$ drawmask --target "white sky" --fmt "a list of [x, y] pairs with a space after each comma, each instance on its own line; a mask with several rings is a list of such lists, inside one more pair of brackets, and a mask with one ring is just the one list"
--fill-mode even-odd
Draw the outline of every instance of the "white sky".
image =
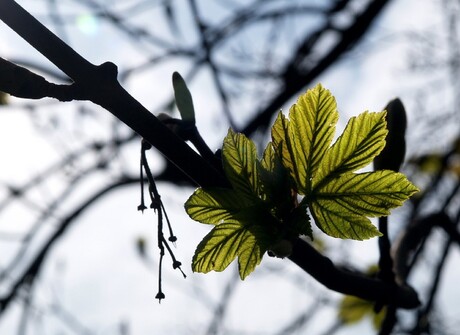
[[[157, 254], [154, 246], [156, 218], [150, 210], [142, 215], [136, 211], [139, 195], [138, 187], [126, 188], [106, 197], [85, 213], [53, 250], [42, 273], [39, 285], [38, 302], [51, 309], [53, 303], [59, 303], [84, 325], [97, 334], [117, 334], [118, 323], [123, 320], [129, 324], [129, 334], [200, 334], [205, 330], [212, 313], [190, 288], [203, 289], [214, 302], [218, 302], [223, 288], [233, 275], [233, 270], [205, 275], [191, 273], [189, 265], [196, 245], [209, 229], [187, 218], [182, 205], [193, 189], [176, 189], [160, 183], [159, 188], [179, 239], [176, 253], [188, 277], [184, 281], [179, 272], [173, 272], [166, 257], [163, 283], [166, 299], [159, 305], [154, 298], [157, 291], [157, 270], [148, 268], [140, 261], [135, 249], [135, 240], [141, 236], [149, 240], [149, 252], [156, 261]], [[398, 33], [411, 29], [417, 30], [432, 22], [431, 1], [399, 0], [393, 2], [374, 28], [375, 33], [366, 38], [364, 51], [353, 51], [353, 57], [339, 63], [318, 80], [336, 96], [343, 125], [348, 117], [366, 110], [379, 110], [393, 97], [405, 94], [414, 81], [406, 76], [406, 41], [393, 39]], [[325, 290], [309, 281], [308, 276], [288, 261], [277, 260], [266, 257], [253, 276], [238, 285], [225, 321], [227, 327], [262, 334], [272, 333], [303, 308], [307, 309], [315, 295]], [[24, 114], [11, 110], [0, 113], [0, 137], [0, 152], [3, 158], [0, 179], [1, 183], [23, 182], [35, 171], [41, 170], [59, 157], [62, 149], [54, 147], [44, 140]], [[95, 24], [95, 31], [84, 30], [74, 33], [71, 40], [75, 49], [96, 64], [111, 60], [123, 67], [143, 56], [122, 44], [110, 28]], [[171, 62], [157, 70], [148, 72], [127, 85], [127, 89], [148, 108], [152, 105], [152, 96], [163, 99], [171, 93], [170, 76], [173, 71], [185, 68], [187, 64]], [[216, 128], [215, 121], [205, 116], [219, 107], [218, 103], [209, 99], [210, 80], [203, 75], [191, 88], [197, 111], [197, 123], [206, 138], [216, 149], [227, 129], [223, 124]], [[26, 55], [33, 59], [44, 59], [0, 22], [0, 54], [13, 57]], [[357, 263], [370, 264], [377, 258], [376, 240], [362, 242], [353, 242], [348, 250]], [[20, 207], [7, 217], [0, 215], [0, 228], [12, 231], [27, 229], [28, 218]], [[17, 326], [18, 308], [13, 306], [7, 316], [0, 319], [0, 334], [13, 334]], [[42, 325], [47, 334], [72, 334], [57, 318], [43, 318]], [[443, 290], [440, 297], [458, 311], [459, 291]], [[369, 324], [366, 322], [337, 334], [352, 334], [369, 332]], [[305, 278], [305, 282], [298, 286], [286, 281], [286, 273]], [[446, 287], [454, 287], [460, 278], [457, 273], [446, 275]], [[308, 333], [317, 334], [325, 324], [313, 323]], [[137, 147], [127, 157], [133, 157], [132, 170], [137, 170]], [[409, 123], [417, 123], [417, 112], [409, 109]], [[0, 245], [0, 250], [4, 256], [12, 253], [9, 245]], [[97, 132], [102, 130], [93, 124], [85, 128], [85, 132]], [[33, 8], [32, 1], [18, 1], [29, 9]], [[331, 240], [335, 252], [340, 252], [341, 245]], [[325, 317], [333, 318], [335, 311], [325, 311]], [[283, 272], [269, 272], [272, 267], [283, 268]], [[109, 117], [102, 113], [97, 117], [103, 120]], [[331, 299], [337, 299], [339, 295], [331, 294]], [[91, 188], [86, 185], [81, 194]], [[455, 314], [451, 308], [449, 313], [453, 318]], [[458, 258], [458, 252], [450, 260]], [[39, 330], [30, 334], [41, 334]], [[60, 113], [68, 112], [65, 107]]]

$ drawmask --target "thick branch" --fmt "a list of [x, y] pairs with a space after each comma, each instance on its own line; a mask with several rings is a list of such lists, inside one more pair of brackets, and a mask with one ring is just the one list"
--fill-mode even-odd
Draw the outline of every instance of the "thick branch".
[[390, 304], [402, 308], [412, 309], [420, 305], [417, 294], [413, 289], [407, 286], [402, 286], [390, 285], [380, 280], [364, 276], [360, 274], [337, 268], [330, 259], [317, 252], [311, 245], [298, 238], [294, 245], [292, 255], [288, 258], [311, 275], [318, 281], [328, 288], [337, 292], [362, 298], [367, 300], [376, 301], [385, 305]]
[[215, 169], [212, 165], [205, 161], [185, 143], [162, 124], [159, 120], [122, 88], [117, 79], [117, 67], [112, 63], [105, 63], [99, 66], [95, 66], [82, 57], [45, 27], [13, 0], [1, 0], [0, 5], [0, 18], [35, 48], [75, 81], [75, 85], [80, 89], [78, 99], [87, 99], [105, 108], [149, 142], [197, 184], [202, 186], [219, 185], [226, 185], [225, 179], [221, 173]]

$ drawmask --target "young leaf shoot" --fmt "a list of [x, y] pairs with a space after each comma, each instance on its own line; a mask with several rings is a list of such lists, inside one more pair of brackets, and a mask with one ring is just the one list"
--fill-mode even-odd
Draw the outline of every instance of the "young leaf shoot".
[[386, 112], [373, 113], [365, 112], [350, 119], [343, 133], [332, 143], [338, 118], [338, 113], [335, 99], [329, 91], [319, 85], [303, 94], [290, 109], [288, 118], [280, 112], [272, 127], [272, 139], [259, 160], [254, 142], [242, 135], [235, 133], [230, 129], [223, 143], [222, 154], [223, 168], [232, 188], [199, 188], [184, 205], [189, 216], [197, 221], [215, 226], [197, 247], [192, 263], [193, 270], [198, 272], [223, 271], [237, 256], [241, 280], [250, 274], [261, 261], [265, 252], [280, 257], [287, 257], [292, 249], [289, 243], [302, 234], [313, 238], [310, 222], [310, 215], [318, 227], [329, 236], [346, 239], [362, 240], [382, 235], [368, 218], [389, 215], [391, 209], [399, 206], [418, 190], [403, 174], [388, 170], [381, 170], [373, 172], [355, 172], [370, 164], [385, 146], [386, 128]]

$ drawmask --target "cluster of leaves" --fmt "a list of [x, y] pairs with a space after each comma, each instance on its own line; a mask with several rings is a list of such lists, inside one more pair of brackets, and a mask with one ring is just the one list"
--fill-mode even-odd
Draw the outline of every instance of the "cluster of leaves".
[[359, 240], [381, 235], [368, 218], [389, 215], [391, 209], [399, 206], [418, 189], [402, 174], [387, 170], [372, 172], [354, 173], [372, 162], [385, 146], [386, 129], [385, 112], [372, 113], [366, 112], [350, 119], [342, 135], [332, 144], [338, 117], [338, 113], [335, 99], [329, 91], [319, 85], [303, 94], [290, 109], [288, 118], [280, 112], [271, 130], [272, 140], [265, 149], [262, 158], [258, 158], [255, 144], [243, 135], [235, 133], [230, 129], [223, 143], [222, 154], [223, 169], [233, 189], [217, 188], [198, 188], [184, 205], [188, 215], [194, 220], [215, 226], [197, 247], [192, 264], [193, 270], [199, 272], [222, 271], [238, 256], [240, 278], [244, 279], [261, 261], [264, 253], [268, 251], [276, 256], [285, 257], [290, 254], [293, 240], [302, 234], [313, 238], [310, 217], [323, 232], [334, 237]]

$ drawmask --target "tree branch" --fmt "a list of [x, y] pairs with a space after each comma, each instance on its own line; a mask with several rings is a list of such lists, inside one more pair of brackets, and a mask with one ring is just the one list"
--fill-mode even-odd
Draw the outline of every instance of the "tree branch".
[[345, 294], [359, 297], [363, 299], [380, 302], [386, 305], [389, 304], [402, 308], [410, 309], [415, 308], [420, 304], [417, 294], [413, 289], [407, 286], [399, 286], [387, 284], [381, 280], [368, 277], [358, 273], [340, 269], [334, 265], [331, 260], [318, 252], [308, 243], [298, 238], [294, 244], [292, 255], [288, 258], [329, 289]]
[[[88, 100], [105, 108], [149, 142], [196, 183], [204, 187], [227, 185], [227, 181], [221, 172], [197, 154], [179, 138], [175, 135], [127, 92], [122, 87], [117, 80], [117, 67], [109, 62], [96, 66], [87, 61], [42, 25], [13, 0], [0, 0], [0, 18], [34, 47], [74, 80], [76, 98]], [[351, 272], [338, 269], [330, 259], [320, 254], [307, 243], [298, 238], [290, 259], [320, 282], [330, 289], [341, 293], [354, 295], [366, 299], [394, 305], [403, 308], [415, 308], [419, 303], [416, 292], [409, 287], [390, 285], [379, 280], [370, 278]], [[306, 73], [301, 71], [297, 73], [290, 68], [285, 76], [293, 76], [294, 81], [286, 77], [286, 87], [270, 104], [263, 115], [259, 115], [245, 130], [246, 133], [253, 131], [257, 125], [266, 124], [272, 113], [289, 97], [303, 87], [334, 61], [363, 35], [372, 21], [389, 0], [372, 1], [367, 9], [350, 28], [343, 32], [342, 39], [330, 53], [313, 69]], [[28, 274], [35, 274], [43, 261], [48, 249], [63, 232], [68, 225], [68, 221], [64, 221], [62, 226], [49, 241], [30, 266], [23, 279], [17, 282], [12, 292], [17, 291], [24, 281], [29, 280]], [[8, 305], [13, 295], [9, 295], [0, 300], [0, 313]], [[89, 204], [95, 201], [95, 197], [90, 197], [74, 215], [80, 214]], [[302, 55], [298, 53], [294, 59]], [[110, 190], [105, 188], [104, 193]]]
[[131, 128], [150, 143], [197, 184], [202, 186], [219, 185], [223, 186], [228, 184], [222, 173], [204, 160], [185, 143], [166, 127], [152, 114], [128, 93], [119, 83], [117, 79], [117, 67], [112, 63], [108, 62], [98, 66], [92, 64], [82, 57], [39, 22], [13, 0], [1, 0], [0, 5], [0, 18], [17, 33], [71, 78], [73, 79], [79, 91], [79, 99], [92, 101], [106, 109]]
[[[377, 1], [370, 1], [368, 7], [359, 15], [351, 26], [341, 32], [341, 37], [336, 44], [315, 66], [310, 69], [305, 69], [300, 62], [306, 58], [311, 50], [311, 41], [315, 38], [314, 34], [307, 36], [303, 43], [300, 44], [296, 54], [293, 57], [291, 61], [286, 67], [283, 80], [284, 85], [276, 96], [240, 131], [248, 136], [258, 130], [264, 131], [268, 126], [273, 114], [277, 112], [282, 106], [282, 104], [310, 83], [324, 71], [357, 42], [366, 32], [375, 18], [380, 14], [385, 6], [391, 0], [381, 0]], [[321, 32], [330, 30], [331, 23], [327, 22]]]

